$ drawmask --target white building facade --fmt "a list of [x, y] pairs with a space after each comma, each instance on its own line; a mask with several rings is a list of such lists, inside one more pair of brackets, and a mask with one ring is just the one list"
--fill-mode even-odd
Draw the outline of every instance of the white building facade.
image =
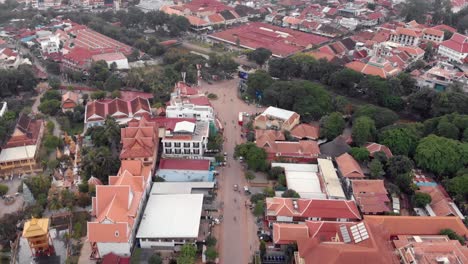
[[183, 121], [176, 124], [174, 131], [166, 131], [165, 137], [161, 140], [163, 147], [163, 157], [191, 158], [192, 159], [202, 158], [202, 157], [207, 149], [208, 138], [209, 134], [209, 122], [199, 121], [195, 123]]
[[166, 116], [170, 118], [194, 118], [201, 121], [214, 121], [215, 119], [214, 109], [210, 106], [203, 106], [179, 101], [175, 101], [170, 103], [172, 104], [166, 108]]

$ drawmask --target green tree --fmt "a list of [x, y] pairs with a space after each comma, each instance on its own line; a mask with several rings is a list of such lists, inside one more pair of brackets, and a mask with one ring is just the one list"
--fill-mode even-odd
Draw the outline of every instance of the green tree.
[[59, 79], [55, 78], [50, 78], [48, 82], [49, 86], [53, 89], [56, 90], [60, 88], [61, 82]]
[[430, 195], [426, 193], [418, 192], [417, 191], [413, 197], [413, 202], [414, 206], [419, 208], [423, 208], [427, 205], [431, 203], [432, 199]]
[[321, 135], [329, 140], [331, 140], [335, 138], [340, 135], [345, 127], [345, 122], [343, 118], [341, 113], [337, 112], [335, 112], [323, 117], [321, 120], [321, 130], [320, 128]]
[[434, 135], [430, 135], [422, 139], [421, 139], [416, 149], [415, 160], [418, 166], [424, 169], [426, 169], [437, 174], [438, 176], [455, 173], [459, 169], [468, 164], [467, 149], [468, 144], [459, 142], [452, 139], [445, 138]]
[[47, 149], [49, 151], [55, 150], [58, 147], [62, 145], [62, 143], [61, 139], [55, 136], [51, 135], [47, 135], [44, 137], [44, 141], [43, 143], [44, 145]]
[[454, 195], [455, 199], [460, 202], [466, 202], [468, 199], [468, 174], [464, 174], [453, 178], [448, 180], [446, 186], [447, 189], [450, 193]]
[[214, 247], [208, 247], [205, 252], [205, 255], [208, 261], [212, 262], [215, 261], [218, 256], [218, 253]]
[[122, 84], [121, 80], [114, 74], [111, 74], [106, 80], [103, 85], [103, 88], [107, 91], [113, 91], [118, 90], [121, 88]]
[[272, 167], [269, 172], [268, 174], [268, 178], [271, 180], [277, 180], [279, 176], [279, 175], [284, 174], [284, 168], [282, 167], [276, 166], [278, 167]]
[[267, 187], [263, 189], [263, 194], [267, 197], [273, 197], [275, 196], [275, 192], [273, 188], [269, 187]]
[[181, 248], [180, 253], [177, 259], [177, 264], [194, 264], [196, 259], [196, 248], [194, 245], [190, 244], [184, 244]]
[[403, 174], [397, 175], [397, 176], [395, 180], [395, 184], [399, 187], [401, 191], [407, 194], [411, 194], [414, 192], [413, 175], [412, 173], [405, 173], [407, 174]]
[[398, 115], [393, 111], [389, 109], [375, 106], [374, 105], [366, 104], [368, 105], [363, 105], [361, 106], [354, 112], [353, 117], [355, 119], [362, 116], [366, 116], [370, 118], [375, 121], [375, 126], [380, 129], [381, 128], [392, 124], [398, 120]]
[[420, 124], [409, 126], [398, 126], [390, 127], [387, 129], [382, 130], [379, 134], [379, 143], [380, 143], [390, 148], [393, 154], [398, 155], [407, 155], [405, 156], [413, 155], [417, 145], [421, 136], [421, 130]]
[[437, 126], [437, 130], [436, 128], [437, 134], [439, 136], [449, 138], [457, 140], [459, 139], [459, 131], [458, 127], [453, 124], [449, 122], [447, 118], [442, 118]]
[[91, 94], [91, 99], [95, 100], [104, 99], [106, 96], [106, 92], [104, 91], [98, 90], [100, 91], [96, 91]]
[[265, 199], [265, 195], [261, 193], [256, 193], [258, 194], [253, 194], [250, 198], [251, 203], [254, 204], [260, 201]]
[[287, 185], [286, 178], [285, 174], [280, 174], [282, 175], [279, 175], [278, 179], [278, 183], [279, 185], [284, 187], [285, 186]]
[[369, 158], [370, 152], [364, 147], [352, 147], [350, 151], [350, 153], [357, 161], [362, 162], [369, 160]]
[[449, 239], [453, 240], [457, 240], [463, 245], [465, 244], [465, 240], [462, 236], [458, 234], [454, 231], [451, 229], [442, 229], [439, 234], [441, 235], [445, 235], [449, 237]]
[[259, 249], [261, 257], [263, 257], [266, 253], [266, 245], [265, 241], [261, 240], [259, 245]]
[[206, 245], [209, 247], [214, 247], [217, 243], [217, 239], [214, 237], [210, 235], [210, 236], [207, 237], [206, 241]]
[[364, 144], [369, 141], [373, 141], [375, 134], [376, 134], [376, 130], [374, 121], [368, 117], [365, 116], [361, 116], [356, 119], [353, 124], [352, 131], [352, 135], [353, 141], [356, 145], [360, 146]]
[[266, 161], [267, 155], [264, 149], [260, 148], [255, 145], [255, 143], [250, 142], [239, 145], [237, 145], [235, 149], [235, 157], [243, 157], [247, 164], [249, 169], [256, 171], [265, 171], [267, 168], [267, 163]]
[[374, 158], [371, 162], [369, 166], [370, 172], [371, 177], [374, 178], [379, 178], [383, 175], [384, 175], [383, 165], [382, 164], [379, 160]]
[[254, 61], [259, 65], [261, 66], [271, 57], [272, 53], [270, 50], [263, 48], [258, 48], [253, 51], [248, 53], [247, 57], [248, 57], [249, 60]]
[[40, 103], [39, 107], [37, 108], [43, 113], [49, 115], [55, 115], [60, 111], [61, 107], [61, 101], [53, 99], [54, 100], [48, 100]]
[[403, 174], [407, 174], [411, 172], [414, 166], [414, 165], [411, 159], [410, 159], [406, 156], [401, 155], [397, 155], [390, 158], [387, 163], [387, 174], [385, 174], [391, 178], [389, 179], [395, 179], [398, 175]]
[[251, 181], [251, 180], [255, 179], [255, 175], [254, 173], [250, 171], [246, 171], [245, 173], [245, 177], [247, 181]]
[[356, 87], [363, 77], [363, 75], [362, 74], [350, 69], [345, 68], [332, 74], [330, 78], [330, 83], [331, 87], [335, 89], [343, 92], [348, 95], [357, 95], [357, 91]]
[[256, 202], [254, 209], [253, 214], [257, 217], [263, 216], [265, 213], [265, 204], [264, 200], [260, 200]]
[[262, 70], [257, 70], [257, 71], [249, 75], [247, 82], [247, 94], [252, 98], [256, 98], [256, 94], [257, 92], [261, 95], [262, 95], [264, 91], [268, 89], [273, 84], [273, 80], [270, 75], [266, 72]]
[[295, 190], [291, 189], [287, 189], [287, 190], [283, 192], [282, 197], [287, 198], [300, 198], [300, 196]]
[[160, 254], [158, 253], [156, 253], [152, 255], [148, 261], [149, 264], [162, 264], [163, 262], [163, 261]]
[[1, 184], [0, 185], [0, 196], [2, 196], [8, 193], [9, 187], [7, 185]]

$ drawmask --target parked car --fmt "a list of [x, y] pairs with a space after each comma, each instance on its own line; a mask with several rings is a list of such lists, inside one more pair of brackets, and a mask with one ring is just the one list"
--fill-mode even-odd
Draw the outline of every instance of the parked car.
[[234, 191], [238, 191], [238, 186], [236, 183], [233, 187]]

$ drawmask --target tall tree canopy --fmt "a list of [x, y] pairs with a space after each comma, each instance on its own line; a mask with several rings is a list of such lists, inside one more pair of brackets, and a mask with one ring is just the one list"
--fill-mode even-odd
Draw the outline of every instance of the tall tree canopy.
[[416, 148], [415, 159], [417, 165], [423, 168], [435, 173], [440, 177], [446, 175], [451, 175], [464, 166], [468, 164], [468, 143], [461, 143], [458, 141], [434, 135], [429, 135], [421, 140]]

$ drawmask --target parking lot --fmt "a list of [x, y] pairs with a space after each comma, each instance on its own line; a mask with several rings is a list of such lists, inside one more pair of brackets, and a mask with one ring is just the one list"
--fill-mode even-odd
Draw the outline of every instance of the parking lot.
[[16, 195], [14, 194], [18, 192], [18, 187], [19, 187], [21, 183], [21, 178], [20, 180], [17, 176], [12, 180], [1, 180], [0, 183], [8, 186], [9, 188], [9, 192], [8, 190], [7, 196], [11, 196], [15, 198], [13, 203], [9, 205], [5, 204], [5, 199], [0, 200], [0, 218], [7, 214], [15, 212], [21, 209], [23, 205], [24, 201], [23, 196], [22, 194]]

